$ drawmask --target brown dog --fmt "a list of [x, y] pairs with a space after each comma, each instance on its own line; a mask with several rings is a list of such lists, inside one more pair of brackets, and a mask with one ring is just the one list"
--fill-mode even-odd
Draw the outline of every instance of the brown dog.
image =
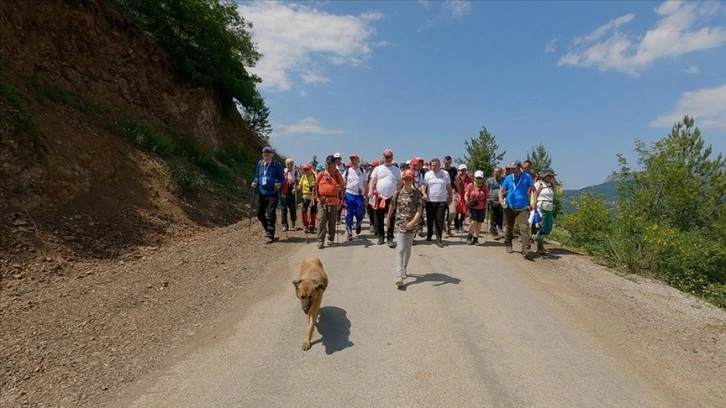
[[300, 299], [302, 308], [304, 312], [308, 317], [308, 324], [302, 346], [303, 351], [311, 348], [311, 339], [319, 311], [323, 295], [328, 285], [328, 279], [320, 259], [316, 257], [309, 257], [302, 261], [299, 278], [292, 282], [296, 289], [296, 296]]

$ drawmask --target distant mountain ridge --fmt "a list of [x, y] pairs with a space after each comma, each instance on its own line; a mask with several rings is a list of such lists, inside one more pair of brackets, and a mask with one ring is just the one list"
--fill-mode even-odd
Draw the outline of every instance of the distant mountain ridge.
[[562, 204], [563, 203], [565, 214], [576, 211], [571, 201], [584, 193], [590, 193], [596, 195], [600, 195], [608, 204], [612, 208], [617, 200], [618, 193], [617, 189], [618, 179], [617, 175], [611, 175], [604, 181], [606, 182], [597, 185], [585, 187], [581, 189], [573, 190], [564, 189]]

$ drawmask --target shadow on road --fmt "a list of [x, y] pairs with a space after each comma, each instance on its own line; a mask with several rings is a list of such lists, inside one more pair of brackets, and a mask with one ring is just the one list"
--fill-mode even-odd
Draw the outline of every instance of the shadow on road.
[[341, 308], [333, 306], [325, 306], [320, 309], [319, 314], [319, 319], [317, 324], [317, 328], [322, 338], [313, 342], [313, 345], [321, 341], [325, 349], [326, 354], [330, 355], [336, 352], [352, 346], [354, 344], [349, 340], [351, 323], [347, 317], [347, 312]]
[[413, 281], [407, 282], [404, 286], [405, 289], [409, 286], [426, 282], [437, 282], [433, 286], [440, 286], [446, 284], [459, 284], [461, 281], [461, 279], [450, 276], [446, 274], [440, 273], [430, 273], [422, 275], [409, 275], [410, 278], [413, 278]]

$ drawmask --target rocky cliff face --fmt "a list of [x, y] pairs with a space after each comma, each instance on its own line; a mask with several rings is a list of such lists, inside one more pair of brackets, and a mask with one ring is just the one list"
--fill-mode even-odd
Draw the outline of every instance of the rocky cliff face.
[[101, 0], [40, 0], [31, 2], [0, 1], [0, 192], [0, 251], [31, 257], [36, 250], [55, 243], [58, 250], [93, 255], [112, 255], [125, 246], [158, 240], [175, 225], [220, 225], [238, 220], [242, 214], [240, 204], [215, 197], [181, 197], [170, 191], [168, 170], [158, 158], [134, 147], [123, 133], [123, 125], [131, 120], [147, 124], [156, 129], [189, 136], [207, 150], [227, 148], [256, 150], [261, 142], [245, 125], [231, 99], [189, 83], [179, 76], [170, 58], [150, 40], [135, 28], [118, 9]]

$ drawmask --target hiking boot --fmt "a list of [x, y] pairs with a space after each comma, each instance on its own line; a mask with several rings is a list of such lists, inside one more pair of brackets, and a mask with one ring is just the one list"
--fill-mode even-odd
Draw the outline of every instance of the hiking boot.
[[289, 231], [289, 229], [288, 225], [284, 225], [282, 229], [284, 232]]
[[333, 240], [328, 240], [328, 246], [333, 246], [335, 245], [335, 241]]
[[348, 234], [347, 237], [347, 241], [351, 241], [353, 240], [353, 236], [350, 234]]
[[373, 233], [375, 232], [375, 228], [372, 224], [370, 227], [369, 225], [369, 232]]
[[426, 241], [430, 242], [431, 240], [432, 242], [432, 238], [431, 236], [427, 236], [426, 239]]
[[444, 246], [444, 245], [441, 239], [437, 239], [436, 241], [436, 245], [440, 248], [443, 248]]
[[493, 239], [498, 241], [502, 239], [502, 236], [498, 234], [493, 234]]
[[396, 248], [396, 242], [392, 239], [388, 239], [388, 244], [389, 248]]
[[537, 249], [536, 251], [537, 255], [544, 256], [548, 255], [547, 254], [547, 251], [545, 250], [543, 245], [537, 245]]
[[267, 244], [270, 244], [274, 242], [274, 237], [270, 236], [266, 236], [266, 238], [265, 239]]
[[294, 231], [296, 228], [296, 221], [292, 220], [294, 221], [291, 221], [291, 227]]
[[379, 237], [378, 241], [378, 245], [380, 245], [384, 244], [384, 239], [383, 237]]
[[357, 235], [360, 235], [361, 231], [361, 225], [359, 222], [356, 226], [356, 227], [355, 231]]
[[525, 259], [530, 260], [534, 259], [536, 256], [536, 252], [532, 251], [530, 246], [526, 245], [522, 247], [522, 254]]
[[505, 243], [505, 249], [506, 253], [510, 254], [513, 253], [512, 243]]
[[467, 240], [466, 241], [467, 245], [473, 245], [474, 241], [473, 240], [473, 236], [472, 234], [468, 234], [467, 236]]
[[478, 243], [479, 245], [478, 237], [474, 237], [473, 240], [473, 244], [477, 245]]
[[317, 243], [319, 244], [317, 245], [318, 249], [323, 249], [324, 247], [324, 242], [321, 241]]

